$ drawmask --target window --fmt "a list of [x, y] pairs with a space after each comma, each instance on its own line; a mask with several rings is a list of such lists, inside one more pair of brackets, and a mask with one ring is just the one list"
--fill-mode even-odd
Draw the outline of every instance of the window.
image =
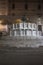
[[25, 35], [27, 35], [27, 30], [25, 30]]
[[17, 24], [17, 28], [19, 28], [19, 24]]
[[41, 6], [42, 5], [38, 4], [38, 10], [41, 10]]
[[38, 25], [38, 31], [42, 31], [42, 26], [40, 25]]
[[25, 6], [25, 10], [28, 10], [28, 4], [26, 2]]
[[15, 8], [15, 4], [13, 2], [12, 7], [13, 11]]

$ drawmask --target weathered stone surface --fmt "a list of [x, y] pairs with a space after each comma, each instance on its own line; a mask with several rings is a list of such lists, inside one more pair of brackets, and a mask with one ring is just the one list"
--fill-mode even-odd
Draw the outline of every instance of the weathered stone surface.
[[25, 37], [2, 37], [2, 39], [0, 41], [0, 46], [3, 46], [1, 45], [5, 46], [18, 47], [34, 47], [32, 48], [36, 47], [43, 46], [43, 39], [41, 38], [27, 37], [29, 38]]

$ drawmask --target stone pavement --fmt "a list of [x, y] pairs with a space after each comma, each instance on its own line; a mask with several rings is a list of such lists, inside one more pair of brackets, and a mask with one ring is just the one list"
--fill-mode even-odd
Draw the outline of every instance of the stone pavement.
[[0, 48], [0, 65], [43, 65], [43, 47], [37, 48], [17, 48], [11, 47], [13, 48], [9, 47], [8, 48], [6, 47], [7, 48], [3, 47], [5, 48]]
[[17, 48], [22, 47], [34, 47], [32, 48], [36, 47], [43, 46], [43, 38], [41, 37], [37, 38], [39, 37], [35, 38], [37, 37], [15, 37], [5, 36], [1, 38], [0, 41], [0, 46], [6, 46], [15, 47], [19, 47]]

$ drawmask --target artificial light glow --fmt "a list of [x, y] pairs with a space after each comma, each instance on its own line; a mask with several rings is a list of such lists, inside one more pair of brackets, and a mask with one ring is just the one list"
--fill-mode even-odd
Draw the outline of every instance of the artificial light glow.
[[6, 31], [7, 33], [8, 29], [8, 27], [9, 26], [5, 25], [0, 24], [0, 31]]
[[0, 25], [2, 23], [1, 19], [0, 21]]
[[21, 19], [18, 19], [14, 22], [19, 23], [23, 22], [22, 21]]

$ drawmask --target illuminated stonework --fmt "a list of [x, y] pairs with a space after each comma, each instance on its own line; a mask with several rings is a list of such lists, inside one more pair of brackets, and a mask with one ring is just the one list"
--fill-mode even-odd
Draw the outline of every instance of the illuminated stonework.
[[[23, 22], [25, 23], [21, 22], [23, 23], [17, 23], [12, 25], [13, 27], [11, 31], [10, 29], [10, 36], [15, 36], [13, 37], [18, 36], [42, 36], [42, 25], [39, 25], [35, 23], [27, 23]], [[40, 29], [38, 28], [41, 27]]]

